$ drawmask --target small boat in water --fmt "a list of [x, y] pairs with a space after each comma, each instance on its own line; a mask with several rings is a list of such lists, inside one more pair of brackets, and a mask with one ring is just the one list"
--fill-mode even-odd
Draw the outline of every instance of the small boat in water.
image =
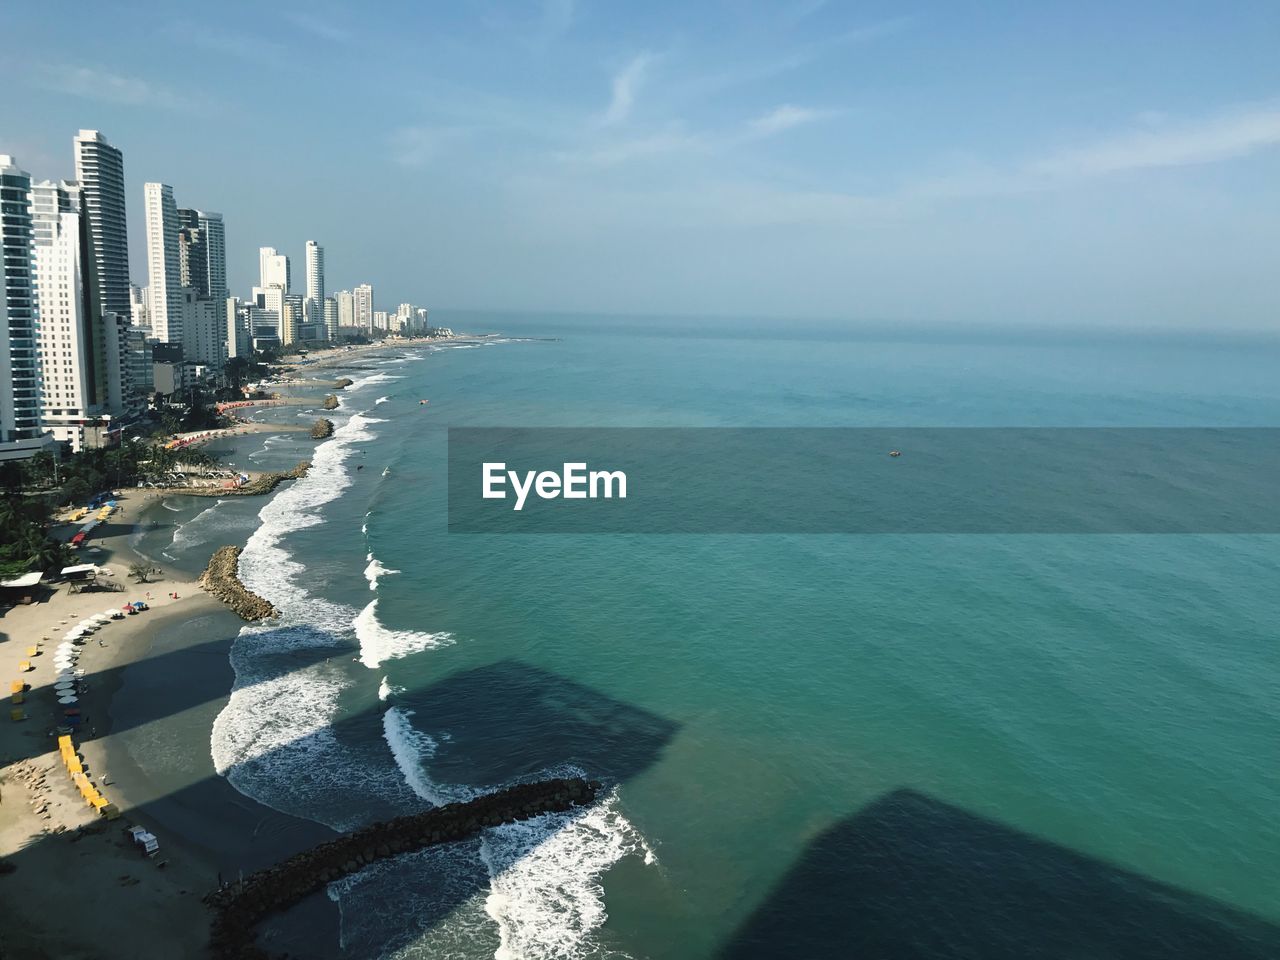
[[424, 406], [428, 404], [430, 402], [426, 399], [422, 399], [420, 401], [419, 400], [420, 406]]

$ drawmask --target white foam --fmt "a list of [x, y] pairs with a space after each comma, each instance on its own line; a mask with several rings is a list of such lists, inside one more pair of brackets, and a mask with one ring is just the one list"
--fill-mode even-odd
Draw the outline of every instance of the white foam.
[[367, 386], [404, 379], [404, 375], [398, 375], [381, 372], [376, 372], [367, 376], [355, 379], [352, 384], [348, 385], [345, 392], [349, 393], [357, 391]]
[[[385, 567], [369, 552], [366, 558], [368, 562], [364, 572], [365, 576], [369, 583], [369, 590], [376, 590], [380, 577], [399, 573], [401, 571]], [[367, 533], [365, 524], [361, 531]]]
[[378, 696], [379, 700], [385, 702], [391, 696], [393, 689], [389, 682], [388, 677], [384, 676], [381, 681], [378, 690]]
[[446, 632], [434, 633], [389, 629], [378, 620], [376, 611], [378, 600], [374, 599], [356, 616], [352, 623], [360, 648], [360, 661], [369, 668], [377, 668], [386, 660], [399, 658], [453, 643], [452, 635]]
[[414, 728], [410, 720], [414, 711], [391, 706], [383, 716], [384, 738], [405, 781], [417, 796], [435, 806], [470, 799], [477, 795], [477, 791], [455, 785], [438, 785], [430, 778], [424, 763], [434, 757], [439, 745], [433, 737]]
[[593, 955], [599, 946], [594, 937], [607, 918], [601, 879], [608, 870], [625, 856], [639, 855], [652, 864], [652, 854], [634, 826], [620, 813], [616, 789], [593, 807], [490, 828], [483, 836], [480, 855], [492, 878], [484, 909], [498, 927], [500, 944], [494, 960], [575, 960]]
[[389, 401], [390, 398], [388, 396], [384, 396], [376, 399], [375, 401], [375, 405], [381, 404]]
[[325, 522], [318, 507], [339, 497], [352, 481], [344, 464], [353, 452], [353, 445], [374, 438], [369, 426], [380, 421], [354, 414], [314, 451], [308, 474], [284, 488], [259, 511], [259, 525], [240, 556], [239, 576], [249, 589], [271, 600], [279, 612], [279, 624], [255, 624], [243, 628], [230, 653], [236, 680], [229, 700], [214, 722], [210, 745], [215, 768], [242, 792], [285, 812], [305, 814], [342, 830], [354, 824], [329, 810], [331, 806], [318, 794], [306, 810], [299, 811], [296, 783], [344, 785], [349, 792], [352, 776], [368, 778], [370, 791], [394, 790], [396, 785], [378, 781], [394, 771], [370, 769], [364, 757], [337, 742], [330, 725], [339, 708], [340, 695], [348, 682], [339, 668], [324, 661], [302, 667], [280, 663], [280, 654], [351, 643], [350, 633], [334, 625], [350, 624], [356, 610], [308, 594], [306, 571], [280, 543], [289, 532]]

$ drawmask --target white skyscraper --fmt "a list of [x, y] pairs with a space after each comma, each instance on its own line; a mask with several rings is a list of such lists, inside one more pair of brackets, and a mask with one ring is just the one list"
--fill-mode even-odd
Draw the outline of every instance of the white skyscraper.
[[335, 293], [334, 298], [336, 302], [337, 324], [338, 328], [348, 328], [355, 327], [355, 303], [353, 293], [347, 290], [340, 290]]
[[310, 323], [323, 323], [324, 285], [324, 248], [313, 240], [307, 240], [306, 245], [306, 298], [305, 319]]
[[[87, 226], [82, 213], [82, 193], [77, 183], [47, 181], [33, 184], [31, 192], [42, 384], [42, 424], [59, 441], [68, 443], [74, 453], [86, 446], [86, 427], [92, 438], [89, 445], [97, 445], [101, 439], [87, 421], [103, 413], [96, 382], [105, 372], [96, 361], [94, 331], [97, 323], [91, 312], [92, 299], [86, 270], [89, 247], [85, 233]], [[116, 364], [120, 363], [118, 344], [114, 352]]]
[[171, 186], [159, 183], [146, 183], [144, 187], [149, 279], [149, 298], [148, 311], [152, 335], [160, 343], [183, 343], [182, 321], [185, 309], [180, 275], [179, 228], [177, 209]]
[[88, 262], [82, 265], [88, 288], [93, 362], [97, 375], [94, 386], [95, 400], [111, 413], [121, 413], [135, 391], [126, 358], [117, 357], [120, 346], [125, 340], [132, 313], [126, 211], [126, 200], [122, 153], [96, 130], [80, 130], [74, 140], [76, 179], [83, 193], [82, 220], [87, 223]]
[[46, 439], [40, 426], [41, 392], [31, 205], [31, 178], [9, 155], [0, 155], [0, 459], [29, 458], [53, 440]]
[[323, 315], [326, 337], [329, 341], [336, 341], [338, 337], [338, 305], [335, 297], [326, 297], [323, 302]]
[[291, 270], [289, 257], [278, 253], [274, 247], [261, 247], [260, 252], [260, 287], [265, 288], [276, 286], [288, 294], [291, 284]]
[[355, 288], [353, 292], [354, 302], [355, 326], [367, 332], [373, 330], [374, 306], [374, 295], [372, 286], [368, 284], [361, 284]]

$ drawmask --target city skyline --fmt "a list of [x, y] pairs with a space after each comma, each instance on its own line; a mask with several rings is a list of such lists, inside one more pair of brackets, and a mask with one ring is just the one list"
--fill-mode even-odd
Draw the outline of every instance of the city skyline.
[[[70, 177], [64, 131], [100, 128], [126, 151], [129, 198], [147, 181], [174, 182], [182, 195], [222, 211], [230, 224], [228, 287], [249, 289], [255, 248], [270, 243], [299, 259], [309, 238], [325, 244], [333, 290], [372, 279], [393, 303], [425, 296], [446, 307], [1011, 323], [1268, 328], [1279, 310], [1267, 252], [1280, 244], [1280, 199], [1271, 183], [1280, 131], [1280, 66], [1273, 54], [1280, 13], [1272, 3], [1232, 2], [1230, 11], [1051, 4], [963, 7], [925, 2], [903, 12], [803, 0], [771, 7], [616, 10], [580, 0], [551, 0], [498, 8], [416, 9], [229, 5], [199, 27], [160, 5], [74, 11], [86, 29], [69, 38], [33, 28], [34, 10], [15, 10], [15, 28], [34, 39], [17, 61], [20, 93], [0, 104], [1, 147], [42, 178]], [[237, 129], [237, 136], [173, 138], [172, 121], [186, 117]], [[206, 70], [179, 69], [193, 48]], [[393, 184], [392, 190], [350, 189], [351, 182]], [[133, 215], [130, 242], [141, 244], [141, 220]]]

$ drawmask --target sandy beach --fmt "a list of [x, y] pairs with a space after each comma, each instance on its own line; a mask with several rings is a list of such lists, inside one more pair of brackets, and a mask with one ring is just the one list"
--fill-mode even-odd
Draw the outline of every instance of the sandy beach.
[[[208, 734], [234, 683], [228, 653], [243, 621], [195, 584], [196, 570], [180, 570], [163, 561], [154, 581], [137, 585], [127, 574], [134, 560], [156, 563], [130, 545], [144, 532], [168, 527], [162, 497], [128, 489], [117, 498], [122, 509], [96, 531], [84, 558], [111, 572], [102, 579], [124, 589], [71, 593], [67, 584], [40, 584], [34, 603], [14, 606], [0, 615], [0, 656], [14, 678], [26, 682], [24, 718], [0, 728], [0, 875], [0, 920], [6, 929], [6, 956], [30, 958], [170, 958], [204, 956], [210, 916], [201, 898], [219, 884], [288, 856], [331, 835], [325, 827], [276, 812], [242, 796], [213, 769]], [[77, 666], [84, 673], [78, 704], [83, 720], [73, 739], [91, 779], [122, 815], [108, 822], [83, 801], [58, 756], [55, 728], [62, 711], [54, 694], [54, 648], [80, 620], [134, 600], [147, 601], [151, 610], [107, 623], [83, 641]], [[288, 950], [291, 928], [335, 923], [331, 908], [305, 904], [263, 934], [274, 950]], [[158, 837], [160, 853], [149, 859], [125, 834], [135, 824]], [[293, 430], [294, 424], [252, 424], [252, 432]], [[32, 670], [19, 673], [21, 660], [29, 660]]]

